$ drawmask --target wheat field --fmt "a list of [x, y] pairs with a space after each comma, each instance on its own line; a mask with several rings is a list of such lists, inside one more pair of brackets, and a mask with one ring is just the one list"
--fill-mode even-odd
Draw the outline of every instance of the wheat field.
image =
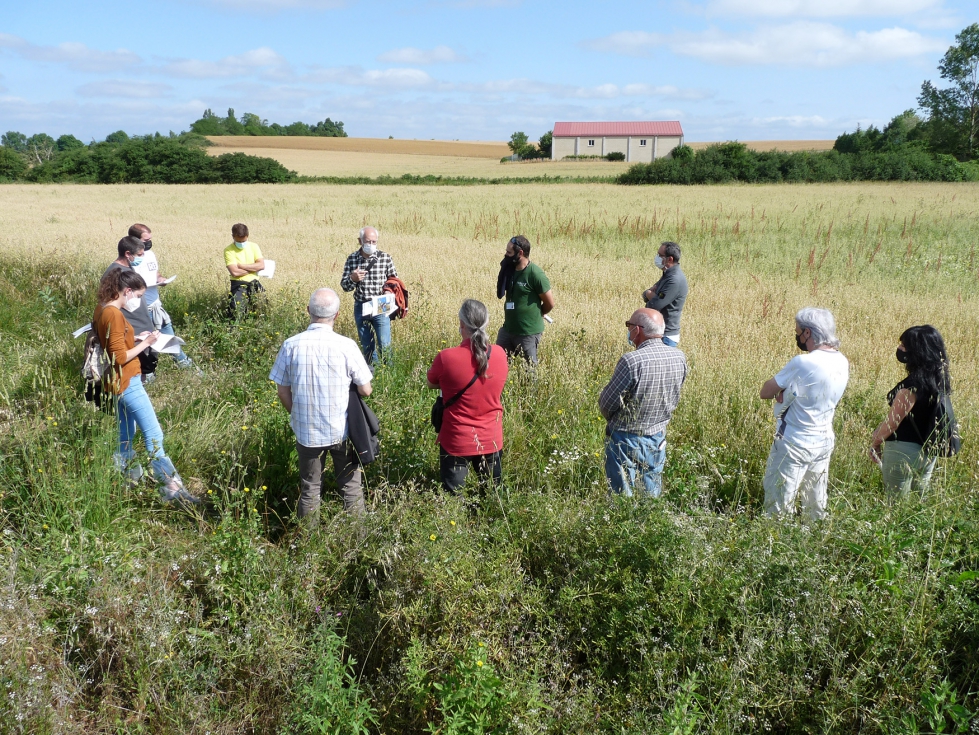
[[[660, 240], [678, 240], [691, 289], [683, 317], [682, 346], [695, 367], [686, 394], [701, 397], [681, 404], [682, 425], [691, 436], [724, 434], [718, 402], [731, 395], [756, 412], [759, 427], [766, 408], [753, 399], [758, 386], [794, 354], [792, 315], [805, 304], [833, 309], [852, 368], [850, 395], [873, 395], [878, 402], [900, 375], [892, 354], [900, 331], [913, 324], [932, 323], [944, 333], [953, 357], [953, 375], [962, 376], [958, 400], [967, 426], [976, 412], [977, 392], [970, 378], [979, 370], [979, 339], [975, 330], [979, 271], [975, 250], [979, 229], [973, 215], [979, 202], [979, 187], [969, 184], [859, 184], [855, 185], [625, 188], [606, 185], [476, 187], [266, 186], [185, 187], [147, 186], [7, 186], [0, 223], [0, 255], [64, 260], [74, 266], [107, 264], [114, 257], [115, 243], [134, 220], [150, 224], [164, 275], [178, 274], [175, 291], [228, 289], [221, 250], [230, 240], [231, 223], [248, 223], [252, 238], [279, 267], [268, 291], [297, 299], [319, 285], [337, 287], [345, 256], [354, 250], [358, 228], [369, 223], [379, 228], [382, 248], [390, 252], [409, 288], [425, 302], [424, 328], [451, 339], [457, 330], [453, 314], [463, 298], [476, 297], [490, 305], [494, 331], [501, 312], [495, 296], [495, 277], [507, 238], [522, 232], [534, 243], [533, 258], [551, 277], [557, 301], [544, 346], [581, 332], [590, 344], [614, 354], [625, 344], [623, 321], [640, 304], [640, 293], [657, 279], [651, 261]], [[860, 451], [867, 426], [843, 426]], [[396, 332], [421, 328], [411, 320], [396, 325]], [[349, 295], [339, 323], [349, 319]]]
[[[500, 159], [511, 154], [504, 142], [401, 140], [356, 138], [213, 136], [208, 151], [211, 156], [237, 151], [275, 159], [289, 169], [306, 176], [367, 177], [413, 175], [432, 175], [486, 178], [519, 178], [543, 176], [613, 177], [625, 172], [630, 164], [623, 162], [537, 160], [501, 163]], [[830, 150], [835, 141], [744, 141], [752, 150], [767, 151]], [[702, 149], [712, 143], [689, 143], [696, 150]]]

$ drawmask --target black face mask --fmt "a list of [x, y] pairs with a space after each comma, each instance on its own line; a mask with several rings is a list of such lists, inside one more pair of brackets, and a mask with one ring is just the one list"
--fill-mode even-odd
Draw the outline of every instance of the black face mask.
[[149, 250], [151, 249], [153, 244], [151, 239], [143, 242], [143, 245], [145, 250]]
[[898, 349], [896, 351], [896, 358], [899, 363], [904, 364], [908, 363], [908, 355], [906, 350]]
[[523, 252], [519, 250], [515, 250], [514, 255], [510, 257], [510, 261], [515, 264], [519, 264]]
[[798, 349], [804, 352], [808, 352], [806, 345], [806, 341], [802, 340], [800, 335], [795, 335], [795, 338]]

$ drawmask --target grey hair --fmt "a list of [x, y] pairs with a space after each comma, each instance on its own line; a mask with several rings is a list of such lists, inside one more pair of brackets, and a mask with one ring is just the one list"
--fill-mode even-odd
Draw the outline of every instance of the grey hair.
[[640, 327], [647, 338], [660, 337], [664, 336], [665, 327], [665, 323], [658, 324], [647, 314], [639, 312], [635, 319], [635, 324]]
[[481, 376], [485, 374], [488, 364], [490, 344], [488, 332], [489, 314], [486, 305], [475, 299], [465, 299], [459, 312], [459, 319], [465, 329], [470, 332], [471, 348], [477, 363], [477, 374]]
[[364, 226], [359, 231], [358, 239], [362, 244], [364, 236], [366, 230], [370, 229], [375, 231], [378, 235], [379, 240], [379, 233], [376, 227], [370, 226]]
[[308, 309], [311, 316], [316, 319], [334, 319], [339, 311], [340, 305], [340, 301], [339, 297], [335, 291], [329, 288], [321, 288], [313, 292], [309, 300]]
[[814, 346], [827, 345], [835, 349], [840, 347], [840, 341], [836, 335], [836, 326], [833, 314], [828, 310], [815, 307], [806, 307], [798, 311], [795, 317], [795, 321], [800, 330], [809, 329]]

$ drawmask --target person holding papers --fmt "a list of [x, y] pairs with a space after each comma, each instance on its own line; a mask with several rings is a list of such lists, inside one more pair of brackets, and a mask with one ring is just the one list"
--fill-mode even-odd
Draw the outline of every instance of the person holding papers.
[[341, 288], [347, 292], [354, 291], [354, 317], [362, 350], [365, 358], [372, 367], [391, 345], [390, 317], [383, 309], [378, 314], [373, 309], [372, 299], [382, 296], [385, 283], [388, 279], [398, 275], [391, 256], [378, 248], [378, 231], [373, 227], [365, 227], [360, 230], [358, 238], [359, 249], [347, 257], [341, 279]]
[[[163, 307], [158, 290], [174, 279], [164, 279], [159, 273], [159, 267], [156, 255], [151, 250], [153, 246], [151, 229], [144, 224], [136, 223], [129, 228], [128, 235], [139, 239], [143, 246], [144, 252], [138, 263], [134, 262], [131, 267], [144, 278], [146, 285], [146, 291], [143, 299], [153, 321], [155, 329], [166, 335], [175, 336], [172, 320]], [[193, 368], [194, 364], [191, 358], [185, 354], [178, 344], [172, 355], [178, 366], [182, 368]]]
[[[142, 478], [143, 470], [136, 457], [133, 445], [137, 426], [141, 432], [151, 460], [151, 474], [157, 483], [163, 503], [198, 504], [200, 500], [187, 492], [178, 473], [163, 447], [164, 436], [152, 405], [140, 379], [140, 363], [138, 356], [151, 348], [161, 336], [158, 331], [136, 333], [123, 314], [135, 312], [141, 304], [146, 288], [142, 276], [130, 269], [117, 268], [109, 271], [100, 282], [97, 305], [93, 318], [93, 326], [108, 363], [108, 373], [103, 381], [104, 390], [115, 396], [119, 431], [119, 449], [114, 458], [117, 469], [126, 473], [130, 482], [135, 484]], [[141, 341], [136, 343], [137, 335]]]
[[233, 243], [224, 249], [225, 264], [231, 277], [230, 292], [229, 314], [232, 318], [243, 315], [246, 309], [252, 308], [255, 294], [265, 290], [259, 281], [258, 273], [265, 269], [265, 261], [259, 247], [256, 243], [249, 241], [249, 230], [245, 224], [237, 223], [232, 226]]

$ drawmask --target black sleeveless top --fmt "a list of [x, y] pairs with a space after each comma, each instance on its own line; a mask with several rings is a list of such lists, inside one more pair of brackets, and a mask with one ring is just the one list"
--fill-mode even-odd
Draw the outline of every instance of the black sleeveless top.
[[894, 433], [885, 440], [908, 442], [921, 445], [931, 436], [935, 429], [937, 416], [938, 396], [927, 388], [916, 378], [909, 376], [897, 384], [887, 395], [888, 404], [892, 405], [897, 393], [903, 389], [911, 391], [916, 397], [915, 403], [908, 415], [901, 422]]

